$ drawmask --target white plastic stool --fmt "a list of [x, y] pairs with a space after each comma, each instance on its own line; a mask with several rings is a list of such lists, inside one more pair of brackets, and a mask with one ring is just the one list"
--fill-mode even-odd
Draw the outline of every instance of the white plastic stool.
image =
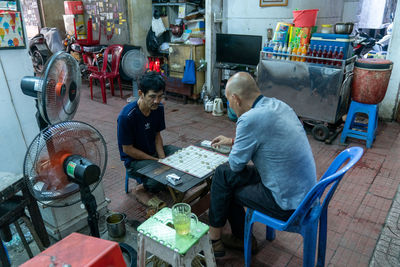
[[192, 227], [191, 231], [188, 235], [184, 236], [177, 235], [174, 229], [166, 224], [172, 221], [171, 208], [164, 208], [152, 217], [147, 220], [138, 227], [138, 250], [137, 267], [145, 267], [146, 263], [146, 251], [154, 255], [175, 267], [185, 266], [190, 267], [194, 258], [202, 251], [204, 252], [204, 256], [207, 266], [212, 267], [216, 266], [214, 255], [210, 239], [208, 234], [209, 226], [199, 221], [196, 226]]

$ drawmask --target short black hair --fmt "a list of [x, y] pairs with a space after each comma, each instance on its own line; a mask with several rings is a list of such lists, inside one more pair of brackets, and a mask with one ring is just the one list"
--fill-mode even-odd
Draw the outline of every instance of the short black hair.
[[145, 96], [149, 91], [149, 90], [153, 90], [156, 93], [160, 91], [164, 92], [165, 88], [165, 82], [163, 77], [158, 73], [154, 71], [149, 71], [151, 72], [146, 72], [140, 79], [139, 84], [139, 88]]

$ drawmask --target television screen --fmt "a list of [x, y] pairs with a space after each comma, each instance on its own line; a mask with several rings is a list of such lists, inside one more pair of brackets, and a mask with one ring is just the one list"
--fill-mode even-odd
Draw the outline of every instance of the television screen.
[[260, 53], [262, 46], [262, 36], [248, 35], [227, 34], [217, 33], [216, 36], [217, 49], [216, 52], [216, 61], [219, 63], [245, 65], [255, 66], [259, 63]]

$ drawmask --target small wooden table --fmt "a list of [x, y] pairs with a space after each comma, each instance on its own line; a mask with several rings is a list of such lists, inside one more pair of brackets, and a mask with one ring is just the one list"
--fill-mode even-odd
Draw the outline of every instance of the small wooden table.
[[[155, 180], [167, 186], [171, 195], [173, 199], [174, 203], [183, 202], [189, 203], [196, 199], [196, 198], [206, 196], [210, 189], [212, 173], [202, 178], [199, 178], [165, 165], [155, 160], [154, 162], [138, 170], [137, 172], [147, 177]], [[174, 173], [181, 177], [182, 183], [177, 185], [173, 185], [166, 180], [166, 175]], [[206, 183], [205, 187], [195, 193], [188, 198], [184, 199], [187, 192], [194, 187], [203, 183]]]
[[[208, 194], [210, 190], [211, 186], [211, 179], [214, 173], [212, 172], [206, 176], [199, 178], [169, 166], [163, 164], [157, 161], [155, 161], [150, 164], [138, 170], [137, 172], [147, 177], [155, 180], [167, 186], [168, 189], [174, 202], [175, 203], [184, 202], [189, 204], [195, 200], [199, 199], [195, 206], [192, 207], [193, 212], [199, 215], [208, 209], [210, 199]], [[182, 183], [175, 185], [172, 184], [167, 181], [166, 176], [173, 173], [181, 177]], [[204, 183], [203, 187], [198, 190], [191, 195], [189, 197], [185, 198], [186, 193], [191, 189]], [[212, 151], [214, 150], [203, 147], [201, 148]], [[201, 147], [197, 143], [196, 146]]]
[[[41, 214], [36, 201], [30, 193], [24, 181], [22, 174], [15, 174], [7, 172], [0, 172], [0, 204], [8, 200], [18, 192], [22, 190], [23, 197], [27, 198], [29, 200], [28, 209], [30, 216], [30, 218], [37, 233], [44, 246], [47, 247], [51, 244], [46, 230], [44, 224]], [[5, 255], [5, 250], [0, 245], [0, 259], [4, 259]]]

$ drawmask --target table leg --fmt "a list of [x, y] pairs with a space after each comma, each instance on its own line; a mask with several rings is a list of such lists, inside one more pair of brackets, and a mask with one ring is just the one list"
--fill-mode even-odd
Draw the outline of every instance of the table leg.
[[50, 246], [50, 242], [48, 234], [44, 225], [43, 219], [41, 215], [40, 211], [35, 198], [31, 195], [27, 187], [23, 186], [22, 190], [23, 194], [23, 196], [29, 200], [28, 209], [33, 225], [39, 237], [42, 242], [43, 246], [48, 247]]
[[174, 204], [177, 203], [183, 202], [182, 201], [185, 195], [185, 193], [179, 193], [177, 194], [173, 188], [169, 186], [167, 186], [174, 203]]

